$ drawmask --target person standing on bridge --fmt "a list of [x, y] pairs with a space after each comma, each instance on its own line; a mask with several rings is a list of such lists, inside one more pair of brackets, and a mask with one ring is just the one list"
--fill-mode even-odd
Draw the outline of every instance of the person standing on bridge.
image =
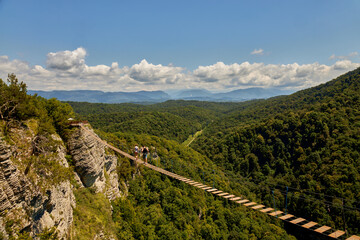
[[134, 153], [136, 161], [138, 159], [139, 149], [138, 145], [136, 144], [135, 143]]
[[134, 150], [135, 162], [135, 166], [137, 170], [138, 164], [137, 162], [139, 153], [140, 150], [137, 144], [135, 144]]
[[143, 158], [146, 166], [147, 163], [147, 158], [149, 151], [148, 147], [144, 146], [143, 146], [141, 150], [143, 155]]

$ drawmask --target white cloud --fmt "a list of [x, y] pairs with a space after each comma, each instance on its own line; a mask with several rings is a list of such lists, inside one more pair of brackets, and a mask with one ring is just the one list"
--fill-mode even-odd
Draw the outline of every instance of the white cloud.
[[251, 53], [251, 55], [263, 55], [264, 54], [264, 50], [260, 48], [258, 49], [254, 49]]
[[203, 86], [206, 85], [210, 88], [210, 83], [220, 88], [228, 87], [227, 88], [262, 87], [277, 87], [299, 89], [314, 86], [336, 77], [341, 74], [354, 69], [360, 67], [360, 63], [353, 63], [348, 60], [343, 60], [329, 66], [316, 63], [300, 65], [296, 63], [283, 65], [270, 64], [266, 65], [262, 63], [255, 63], [251, 64], [247, 62], [240, 64], [235, 63], [230, 65], [226, 65], [221, 62], [208, 66], [199, 66], [193, 73], [196, 78], [196, 81], [201, 82]]
[[53, 53], [53, 52], [48, 53], [47, 58], [46, 65], [47, 63], [47, 68], [61, 70], [70, 70], [76, 68], [80, 68], [84, 67], [85, 63], [86, 50], [84, 48], [80, 47], [73, 51], [65, 51], [57, 52]]
[[15, 73], [21, 81], [26, 82], [29, 89], [46, 90], [62, 89], [66, 90], [77, 89], [86, 89], [108, 91], [162, 90], [169, 89], [202, 88], [213, 90], [236, 89], [250, 87], [276, 87], [295, 90], [314, 86], [332, 79], [348, 71], [360, 67], [360, 63], [355, 63], [347, 59], [339, 60], [330, 65], [315, 63], [300, 65], [296, 63], [288, 64], [270, 64], [245, 62], [241, 63], [225, 64], [221, 62], [206, 66], [200, 66], [193, 71], [188, 71], [184, 68], [171, 65], [152, 64], [144, 59], [140, 63], [119, 68], [118, 62], [114, 62], [109, 66], [105, 65], [87, 66], [85, 59], [87, 52], [83, 47], [72, 51], [63, 51], [48, 54], [46, 67], [38, 65], [32, 66], [28, 62], [17, 60], [11, 60], [6, 56], [0, 56], [0, 77], [5, 78], [8, 73]]
[[138, 64], [136, 64], [131, 67], [128, 72], [129, 77], [136, 81], [140, 82], [149, 83], [170, 83], [172, 84], [177, 82], [182, 75], [183, 68], [179, 67], [168, 66], [156, 65], [149, 63], [144, 59]]
[[334, 54], [329, 57], [330, 60], [347, 60], [358, 56], [359, 54], [359, 53], [355, 51], [356, 52], [353, 52], [345, 56], [337, 56]]

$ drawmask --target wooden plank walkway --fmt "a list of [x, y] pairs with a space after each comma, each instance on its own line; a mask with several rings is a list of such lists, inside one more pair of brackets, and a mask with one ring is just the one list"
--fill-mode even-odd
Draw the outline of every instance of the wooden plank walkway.
[[[277, 217], [277, 218], [292, 224], [294, 224], [313, 231], [327, 236], [333, 238], [337, 238], [346, 233], [341, 230], [335, 230], [330, 227], [326, 226], [322, 226], [317, 223], [312, 221], [308, 221], [303, 218], [297, 218], [290, 214], [286, 214], [281, 211], [276, 211], [272, 208], [264, 208], [264, 205], [258, 205], [254, 202], [250, 202], [250, 201], [242, 197], [238, 197], [229, 193], [219, 190], [184, 177], [150, 164], [149, 163], [145, 164], [141, 159], [137, 159], [133, 156], [111, 145], [104, 141], [100, 138], [92, 131], [86, 128], [83, 123], [72, 124], [72, 126], [82, 127], [81, 128], [89, 133], [96, 139], [103, 144], [116, 152], [134, 161], [138, 164], [143, 164], [144, 166], [171, 177], [204, 190], [210, 193], [230, 200], [236, 203], [240, 204], [244, 203], [243, 206], [247, 207], [259, 212], [266, 213], [270, 216]], [[354, 235], [345, 239], [348, 240], [360, 240], [360, 236]], [[315, 225], [320, 225], [316, 228], [312, 229]], [[305, 224], [299, 225], [305, 221]], [[328, 232], [327, 235], [323, 233]]]

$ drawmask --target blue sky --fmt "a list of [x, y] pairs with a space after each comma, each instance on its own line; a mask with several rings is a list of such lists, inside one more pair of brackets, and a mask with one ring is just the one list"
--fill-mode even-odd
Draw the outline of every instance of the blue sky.
[[33, 89], [75, 89], [134, 90], [147, 89], [151, 90], [179, 88], [235, 89], [251, 86], [289, 88], [303, 88], [318, 84], [359, 66], [360, 38], [360, 1], [321, 0], [313, 1], [217, 1], [213, 0], [173, 1], [121, 1], [63, 0], [59, 1], [37, 0], [0, 0], [0, 55], [3, 59], [0, 63], [0, 78], [6, 78], [7, 72], [18, 69], [17, 74]]

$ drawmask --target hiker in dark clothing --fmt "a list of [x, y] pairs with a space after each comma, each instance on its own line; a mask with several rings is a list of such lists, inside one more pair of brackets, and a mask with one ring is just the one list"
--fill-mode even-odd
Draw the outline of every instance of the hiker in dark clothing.
[[147, 163], [147, 157], [149, 153], [149, 151], [148, 147], [144, 146], [143, 146], [141, 150], [142, 150], [143, 158], [145, 162], [146, 165]]

